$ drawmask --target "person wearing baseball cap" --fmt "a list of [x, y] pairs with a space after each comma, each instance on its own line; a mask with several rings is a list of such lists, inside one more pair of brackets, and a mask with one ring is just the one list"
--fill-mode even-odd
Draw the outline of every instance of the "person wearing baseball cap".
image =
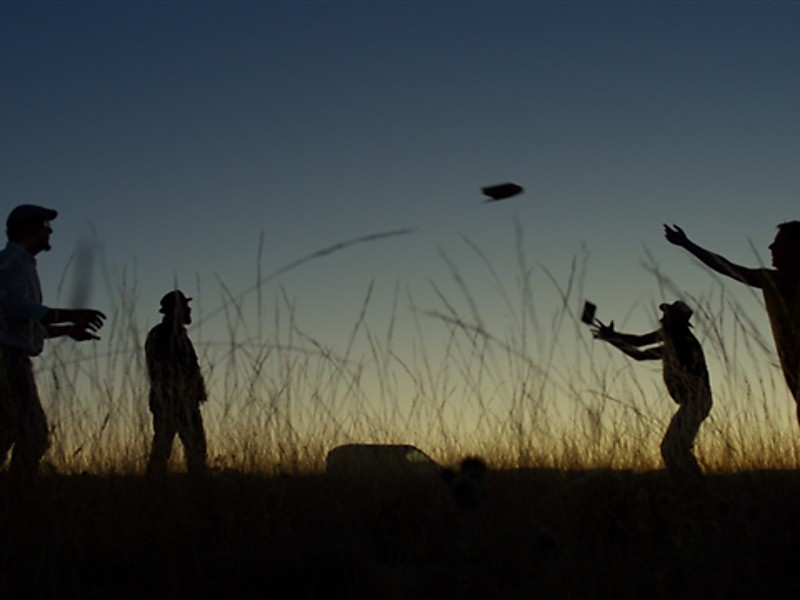
[[162, 321], [149, 331], [145, 344], [146, 364], [150, 383], [149, 407], [153, 417], [154, 434], [146, 474], [151, 477], [163, 477], [166, 473], [174, 439], [177, 434], [183, 444], [188, 473], [194, 476], [203, 476], [206, 472], [207, 445], [200, 406], [207, 398], [206, 388], [195, 350], [185, 327], [191, 323], [191, 299], [179, 290], [172, 290], [160, 299], [160, 311], [163, 315]]
[[16, 206], [9, 214], [6, 221], [7, 246], [0, 252], [0, 463], [14, 447], [9, 469], [12, 475], [26, 476], [37, 473], [40, 459], [48, 447], [48, 426], [35, 383], [31, 357], [39, 355], [43, 351], [45, 338], [68, 336], [77, 341], [98, 340], [96, 333], [102, 326], [106, 315], [97, 310], [52, 308], [44, 304], [35, 258], [40, 253], [50, 250], [51, 223], [58, 215], [56, 210], [30, 204]]
[[612, 344], [627, 355], [639, 361], [650, 360], [662, 360], [663, 378], [670, 396], [679, 406], [669, 425], [660, 445], [662, 458], [669, 473], [679, 483], [695, 488], [703, 487], [704, 481], [702, 471], [693, 452], [694, 443], [700, 427], [710, 413], [712, 406], [712, 393], [704, 353], [700, 344], [691, 331], [690, 319], [694, 311], [681, 300], [668, 304], [663, 302], [659, 307], [662, 312], [661, 328], [641, 336], [615, 331], [613, 321], [608, 325], [597, 324], [592, 327], [594, 337]]

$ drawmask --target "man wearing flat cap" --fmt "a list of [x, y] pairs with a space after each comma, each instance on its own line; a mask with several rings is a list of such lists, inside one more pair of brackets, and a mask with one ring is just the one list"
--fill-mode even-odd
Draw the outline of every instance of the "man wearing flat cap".
[[679, 483], [693, 486], [702, 485], [703, 477], [701, 469], [693, 453], [693, 446], [700, 427], [710, 413], [712, 406], [712, 393], [704, 353], [700, 344], [691, 331], [690, 319], [693, 313], [692, 309], [682, 301], [676, 301], [671, 304], [661, 304], [659, 308], [662, 312], [661, 327], [653, 332], [642, 335], [629, 334], [616, 331], [613, 323], [593, 327], [594, 337], [608, 342], [636, 360], [662, 360], [663, 378], [670, 396], [680, 407], [672, 418], [660, 446], [661, 455], [669, 474]]
[[207, 398], [206, 388], [193, 345], [188, 336], [185, 326], [191, 323], [190, 299], [179, 290], [173, 290], [162, 297], [159, 310], [163, 315], [162, 322], [152, 328], [147, 337], [145, 345], [146, 362], [150, 383], [149, 406], [153, 416], [154, 434], [147, 472], [150, 477], [165, 476], [176, 433], [183, 444], [188, 473], [198, 476], [205, 474], [207, 448], [200, 406]]
[[4, 462], [9, 451], [14, 447], [9, 469], [14, 476], [27, 476], [37, 473], [40, 459], [48, 448], [48, 424], [37, 390], [33, 373], [31, 357], [39, 355], [43, 350], [45, 338], [68, 336], [77, 341], [95, 340], [105, 318], [102, 312], [91, 309], [70, 309], [52, 308], [44, 305], [35, 257], [41, 252], [50, 250], [51, 223], [57, 216], [57, 211], [35, 205], [26, 204], [15, 207], [8, 216], [6, 224], [8, 243], [0, 253], [0, 464]]

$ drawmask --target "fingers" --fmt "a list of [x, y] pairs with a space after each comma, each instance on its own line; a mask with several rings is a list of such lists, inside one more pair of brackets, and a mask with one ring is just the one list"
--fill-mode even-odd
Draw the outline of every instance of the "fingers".
[[603, 325], [593, 326], [591, 329], [593, 337], [596, 339], [607, 341], [615, 337], [616, 336], [616, 332], [614, 328], [614, 322], [612, 321], [607, 325]]
[[104, 322], [106, 315], [100, 311], [92, 309], [82, 309], [78, 311], [78, 317], [75, 321], [75, 323], [84, 329], [88, 329], [92, 331], [96, 331], [100, 329]]
[[99, 340], [100, 338], [96, 335], [87, 329], [79, 326], [75, 326], [70, 332], [69, 334], [72, 339], [76, 341], [80, 341]]
[[668, 224], [663, 224], [665, 238], [670, 242], [677, 245], [684, 245], [687, 239], [687, 237], [683, 230], [678, 226], [673, 224], [671, 228]]
[[90, 322], [99, 326], [101, 326], [106, 318], [106, 315], [100, 311], [96, 310], [90, 310]]

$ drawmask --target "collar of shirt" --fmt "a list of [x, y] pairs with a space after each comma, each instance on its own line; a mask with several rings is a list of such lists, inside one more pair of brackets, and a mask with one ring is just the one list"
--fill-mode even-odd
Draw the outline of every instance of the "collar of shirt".
[[25, 248], [21, 245], [16, 242], [8, 241], [6, 246], [6, 250], [11, 256], [17, 257], [21, 260], [24, 260], [35, 266], [36, 264], [36, 260], [34, 256]]

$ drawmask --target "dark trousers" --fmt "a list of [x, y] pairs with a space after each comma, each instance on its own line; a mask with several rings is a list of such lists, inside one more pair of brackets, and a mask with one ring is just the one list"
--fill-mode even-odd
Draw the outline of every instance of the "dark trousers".
[[693, 453], [694, 442], [703, 421], [708, 417], [712, 405], [710, 397], [694, 397], [689, 401], [683, 403], [672, 419], [660, 445], [661, 454], [668, 471], [675, 478], [689, 483], [702, 481], [702, 471]]
[[167, 469], [167, 463], [171, 455], [174, 438], [178, 435], [184, 447], [188, 473], [195, 475], [203, 475], [206, 471], [206, 464], [207, 446], [201, 413], [199, 405], [170, 410], [158, 409], [152, 410], [153, 414], [154, 435], [147, 470], [148, 475], [160, 476], [165, 474]]
[[49, 446], [47, 420], [40, 401], [34, 378], [31, 358], [26, 351], [0, 345], [0, 465], [5, 461], [9, 452], [14, 447], [9, 472], [18, 475], [28, 475], [37, 473], [40, 460]]

